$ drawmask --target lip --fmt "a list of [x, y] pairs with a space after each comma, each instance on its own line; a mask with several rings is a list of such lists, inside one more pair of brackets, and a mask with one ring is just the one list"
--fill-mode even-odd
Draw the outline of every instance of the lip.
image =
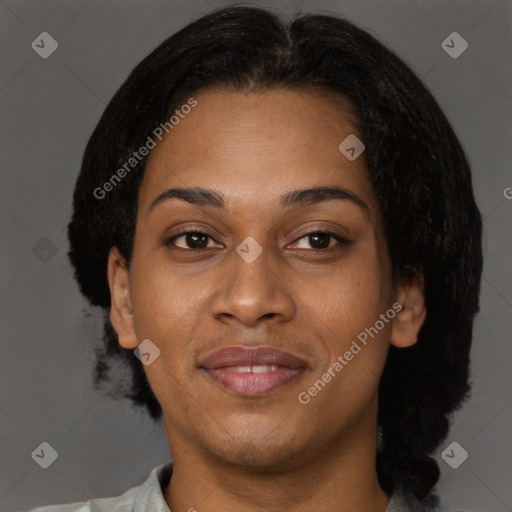
[[[243, 346], [231, 346], [216, 351], [208, 355], [201, 361], [200, 368], [205, 372], [207, 376], [224, 389], [236, 395], [243, 396], [260, 396], [268, 394], [296, 380], [303, 374], [307, 367], [307, 363], [301, 359], [287, 352], [268, 346], [249, 347]], [[236, 371], [235, 367], [253, 367], [260, 366], [274, 367], [255, 373], [251, 371], [243, 373]]]
[[207, 356], [201, 361], [200, 366], [208, 369], [212, 369], [239, 366], [274, 365], [291, 369], [305, 368], [307, 365], [305, 361], [289, 353], [270, 346], [259, 346], [255, 347], [241, 346], [230, 346], [215, 351]]

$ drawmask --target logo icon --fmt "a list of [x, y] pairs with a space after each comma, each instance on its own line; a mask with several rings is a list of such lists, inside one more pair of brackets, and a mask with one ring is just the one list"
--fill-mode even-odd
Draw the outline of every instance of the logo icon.
[[441, 46], [446, 53], [453, 59], [457, 59], [459, 57], [465, 52], [469, 45], [467, 41], [457, 32], [452, 32], [441, 44]]
[[468, 458], [468, 454], [462, 446], [456, 442], [452, 442], [442, 453], [441, 456], [450, 467], [456, 469], [462, 465], [464, 461]]
[[43, 442], [32, 452], [31, 457], [41, 468], [46, 469], [58, 458], [58, 454], [56, 450], [47, 442]]
[[58, 48], [58, 44], [56, 40], [47, 32], [42, 32], [31, 44], [32, 49], [37, 53], [38, 53], [41, 58], [46, 59]]
[[42, 237], [32, 248], [32, 252], [42, 263], [46, 263], [57, 253], [58, 249], [56, 245], [50, 240], [46, 237]]
[[156, 358], [160, 357], [160, 349], [149, 339], [144, 339], [134, 350], [135, 356], [146, 366], [148, 366], [154, 362]]
[[236, 248], [236, 252], [248, 263], [251, 263], [256, 260], [263, 251], [263, 249], [259, 243], [252, 237], [248, 237]]
[[354, 161], [362, 154], [365, 149], [365, 146], [361, 140], [354, 134], [350, 134], [339, 144], [338, 148], [341, 153], [350, 161]]

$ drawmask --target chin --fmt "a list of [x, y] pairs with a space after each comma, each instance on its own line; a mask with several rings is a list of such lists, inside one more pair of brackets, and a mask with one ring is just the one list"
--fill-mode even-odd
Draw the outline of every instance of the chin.
[[307, 443], [297, 444], [298, 438], [292, 434], [276, 436], [269, 437], [266, 431], [262, 436], [247, 436], [225, 439], [221, 446], [210, 446], [209, 450], [213, 455], [224, 463], [238, 467], [254, 473], [264, 473], [288, 470], [297, 465], [306, 458], [306, 449]]

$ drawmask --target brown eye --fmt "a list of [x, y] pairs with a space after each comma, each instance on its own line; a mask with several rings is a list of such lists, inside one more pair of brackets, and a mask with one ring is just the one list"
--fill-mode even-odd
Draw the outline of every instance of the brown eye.
[[[208, 241], [213, 239], [209, 234], [196, 230], [191, 230], [174, 235], [167, 240], [166, 239], [165, 245], [172, 245], [177, 247], [181, 249], [199, 250], [208, 248]], [[183, 239], [182, 245], [175, 245], [175, 240]]]
[[[307, 241], [310, 247], [297, 247], [303, 249], [313, 252], [328, 252], [338, 249], [342, 246], [347, 246], [351, 244], [351, 241], [344, 237], [328, 231], [315, 231], [307, 234], [298, 239], [295, 243], [296, 244], [303, 240]], [[165, 246], [172, 246], [180, 249], [193, 251], [195, 250], [199, 251], [205, 249], [219, 247], [215, 243], [208, 245], [209, 241], [216, 242], [208, 233], [197, 230], [189, 230], [174, 235], [165, 241]], [[175, 242], [183, 238], [179, 245]]]
[[[346, 246], [350, 245], [351, 241], [334, 233], [327, 231], [316, 231], [307, 234], [300, 238], [296, 243], [302, 240], [306, 240], [312, 248], [312, 251], [326, 252], [337, 249], [341, 246]], [[302, 249], [309, 249], [306, 247], [298, 247]]]
[[331, 235], [323, 233], [315, 233], [317, 234], [309, 235], [308, 239], [309, 237], [310, 244], [312, 243], [313, 248], [318, 249], [324, 249], [328, 247], [329, 247], [332, 237]]

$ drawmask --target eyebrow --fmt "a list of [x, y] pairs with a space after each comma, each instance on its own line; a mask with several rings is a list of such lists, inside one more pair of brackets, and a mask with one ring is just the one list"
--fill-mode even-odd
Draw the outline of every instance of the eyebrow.
[[[284, 208], [299, 207], [303, 207], [331, 200], [341, 200], [351, 202], [369, 213], [370, 209], [365, 202], [350, 190], [336, 186], [322, 186], [312, 188], [291, 190], [280, 197], [280, 205]], [[224, 196], [220, 193], [214, 190], [197, 187], [191, 188], [170, 188], [155, 198], [148, 208], [148, 215], [153, 211], [156, 206], [168, 200], [175, 198], [182, 200], [194, 205], [205, 207], [205, 206], [225, 209], [225, 203]]]

